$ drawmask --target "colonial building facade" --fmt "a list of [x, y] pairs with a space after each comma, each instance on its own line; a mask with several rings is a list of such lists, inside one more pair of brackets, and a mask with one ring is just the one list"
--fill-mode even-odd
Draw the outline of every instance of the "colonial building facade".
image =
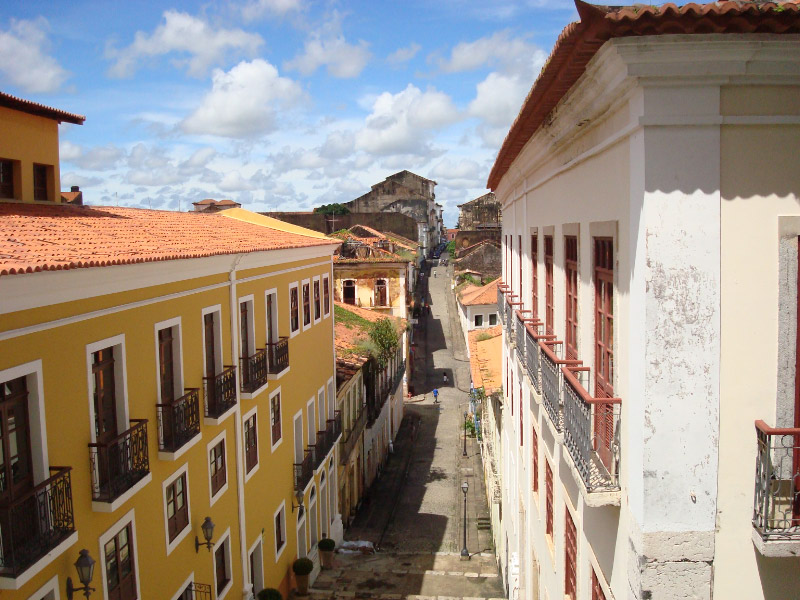
[[800, 12], [796, 3], [603, 8], [576, 2], [581, 21], [566, 27], [502, 146], [487, 183], [503, 206], [503, 283], [497, 303], [504, 322], [502, 424], [499, 428], [502, 523], [496, 534], [498, 555], [511, 598], [638, 598], [800, 598], [800, 460], [800, 410], [798, 384], [798, 237], [800, 233], [800, 106]]

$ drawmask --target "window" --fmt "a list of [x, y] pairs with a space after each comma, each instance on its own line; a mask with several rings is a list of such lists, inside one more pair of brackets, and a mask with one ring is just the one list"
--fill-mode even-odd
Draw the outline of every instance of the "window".
[[546, 489], [546, 535], [548, 535], [552, 542], [553, 534], [553, 474], [549, 462], [545, 461], [546, 471], [546, 479], [545, 483]]
[[281, 440], [282, 436], [281, 423], [281, 395], [280, 390], [276, 390], [270, 398], [270, 411], [271, 433], [271, 444], [273, 451]]
[[178, 534], [184, 530], [188, 525], [189, 517], [186, 474], [184, 472], [171, 483], [166, 486], [166, 498], [167, 526], [168, 538], [170, 542], [174, 541]]
[[377, 279], [375, 283], [374, 298], [374, 306], [380, 307], [388, 306], [388, 302], [387, 281], [384, 279]]
[[313, 280], [313, 292], [314, 314], [314, 320], [315, 322], [320, 320], [322, 315], [320, 281], [318, 277]]
[[554, 330], [554, 293], [553, 270], [553, 236], [545, 236], [544, 241], [545, 263], [545, 323], [547, 334], [553, 334]]
[[106, 443], [116, 437], [117, 433], [115, 362], [113, 347], [109, 347], [97, 351], [92, 354], [92, 370], [94, 381], [94, 424], [97, 443]]
[[575, 359], [578, 355], [578, 265], [578, 245], [576, 236], [565, 236], [565, 245], [566, 309], [566, 328], [565, 345], [567, 358]]
[[523, 417], [524, 413], [523, 408], [523, 391], [521, 383], [521, 376], [518, 377], [520, 382], [519, 391], [519, 420], [520, 442], [520, 447], [523, 447], [524, 443], [524, 426]]
[[576, 574], [577, 552], [577, 544], [576, 527], [568, 509], [565, 508], [565, 597], [575, 600], [576, 596], [576, 586], [577, 578]]
[[225, 446], [224, 438], [212, 446], [209, 453], [209, 459], [211, 483], [211, 494], [212, 498], [217, 495], [227, 482], [226, 473]]
[[[594, 275], [595, 297], [595, 398], [610, 398], [614, 396], [613, 383], [613, 327], [614, 323], [613, 304], [613, 244], [611, 238], [594, 238], [594, 251], [595, 271]], [[594, 425], [597, 451], [602, 462], [607, 468], [611, 468], [613, 459], [611, 450], [614, 424], [613, 404], [596, 404]]]
[[232, 585], [232, 570], [230, 544], [230, 532], [229, 528], [216, 544], [213, 551], [214, 559], [214, 570], [215, 588], [218, 600], [223, 598]]
[[286, 544], [286, 534], [285, 511], [285, 503], [282, 503], [280, 507], [274, 515], [274, 527], [275, 547], [276, 563]]
[[313, 396], [307, 403], [307, 420], [308, 444], [313, 445], [316, 440], [316, 434], [317, 430], [316, 425], [316, 412], [315, 399]]
[[591, 581], [591, 600], [606, 600], [606, 597], [601, 586], [599, 579], [597, 576], [596, 571], [592, 568]]
[[323, 304], [324, 312], [325, 316], [328, 316], [330, 312], [330, 287], [329, 278], [326, 274], [323, 278]]
[[343, 287], [343, 301], [345, 304], [356, 305], [356, 295], [355, 282], [352, 280], [344, 280], [342, 285]]
[[110, 600], [134, 600], [138, 597], [137, 591], [134, 558], [132, 530], [132, 524], [128, 523], [109, 540], [105, 542], [103, 549], [104, 555], [107, 593], [106, 597]]
[[538, 484], [539, 460], [538, 455], [538, 434], [534, 426], [532, 428], [531, 432], [532, 466], [532, 489], [535, 494], [538, 494], [539, 487]]
[[538, 318], [538, 235], [531, 235], [531, 265], [532, 287], [532, 314], [533, 318]]
[[523, 260], [522, 235], [518, 235], [518, 286], [520, 301], [522, 300], [523, 280]]
[[299, 321], [299, 300], [297, 283], [295, 284], [289, 289], [290, 297], [290, 330], [293, 335], [298, 332], [300, 326]]
[[[0, 499], [6, 502], [22, 495], [33, 487], [33, 474], [28, 413], [28, 397], [27, 378], [23, 376], [0, 384], [0, 434], [2, 438], [0, 446]], [[11, 539], [3, 542], [12, 543]]]
[[50, 199], [50, 196], [48, 192], [48, 183], [50, 167], [46, 165], [34, 164], [33, 168], [34, 200], [41, 201], [46, 201]]
[[489, 315], [489, 326], [495, 326], [497, 323], [497, 313], [493, 313]]
[[483, 315], [475, 315], [474, 320], [475, 327], [482, 327], [483, 323]]
[[159, 365], [159, 373], [161, 397], [161, 404], [167, 404], [171, 402], [175, 399], [175, 383], [173, 346], [174, 342], [173, 335], [173, 328], [169, 327], [158, 331]]
[[0, 198], [14, 198], [14, 161], [8, 160], [0, 160]]
[[303, 325], [304, 329], [310, 326], [311, 320], [310, 292], [310, 285], [308, 282], [304, 282], [302, 287], [303, 301]]
[[258, 463], [257, 428], [257, 412], [253, 412], [253, 414], [244, 420], [244, 445], [246, 472], [250, 472]]

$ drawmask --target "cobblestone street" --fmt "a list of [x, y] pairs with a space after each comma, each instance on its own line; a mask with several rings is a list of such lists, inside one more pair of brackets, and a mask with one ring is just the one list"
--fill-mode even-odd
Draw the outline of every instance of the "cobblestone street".
[[[352, 525], [345, 533], [346, 540], [370, 540], [377, 548], [377, 554], [337, 554], [335, 568], [321, 572], [311, 591], [318, 598], [498, 598], [506, 596], [498, 574], [491, 535], [479, 453], [476, 441], [468, 437], [464, 456], [463, 423], [470, 385], [469, 366], [449, 277], [445, 267], [435, 267], [425, 284], [431, 314], [421, 318], [416, 335], [414, 379], [411, 383], [417, 395], [407, 400], [404, 420], [394, 444], [394, 452], [380, 476], [371, 489]], [[460, 553], [464, 545], [464, 496], [461, 482], [468, 482], [466, 536], [469, 560], [462, 560]], [[439, 388], [439, 404], [433, 403], [433, 388]]]

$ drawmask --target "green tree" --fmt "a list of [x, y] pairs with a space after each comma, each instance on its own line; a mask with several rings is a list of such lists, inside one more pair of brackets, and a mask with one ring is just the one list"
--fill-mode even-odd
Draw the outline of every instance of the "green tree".
[[372, 324], [369, 333], [370, 339], [377, 349], [377, 354], [376, 358], [380, 366], [384, 367], [396, 351], [399, 345], [399, 335], [391, 320], [387, 318], [382, 318]]
[[322, 205], [314, 209], [314, 213], [319, 213], [327, 215], [345, 215], [350, 214], [350, 210], [345, 206], [339, 203], [333, 203], [331, 204]]

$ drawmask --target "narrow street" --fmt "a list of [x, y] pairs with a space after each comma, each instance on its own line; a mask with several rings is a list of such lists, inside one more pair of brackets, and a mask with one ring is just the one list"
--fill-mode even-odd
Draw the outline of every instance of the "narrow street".
[[[477, 441], [468, 437], [464, 456], [463, 424], [470, 383], [469, 368], [464, 339], [460, 328], [448, 267], [435, 267], [422, 285], [432, 313], [420, 318], [421, 323], [417, 326], [413, 388], [417, 395], [406, 400], [404, 420], [394, 445], [394, 452], [345, 536], [346, 540], [370, 540], [378, 550], [376, 554], [336, 554], [335, 569], [322, 571], [311, 590], [316, 598], [439, 598], [502, 598], [505, 594], [498, 572], [489, 527], [489, 516]], [[463, 481], [469, 484], [466, 499], [466, 545], [470, 560], [462, 560], [460, 554], [464, 545], [464, 506]], [[433, 388], [439, 388], [439, 405], [433, 402]]]

